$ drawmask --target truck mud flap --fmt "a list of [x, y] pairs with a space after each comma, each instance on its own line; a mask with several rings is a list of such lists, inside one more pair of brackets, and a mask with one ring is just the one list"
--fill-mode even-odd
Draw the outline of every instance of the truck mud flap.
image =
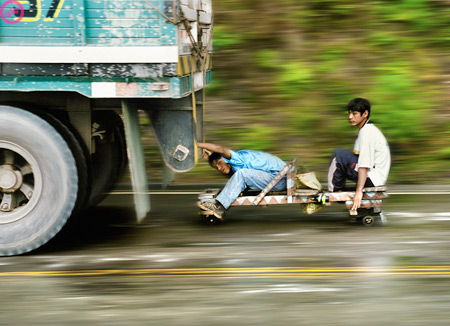
[[198, 158], [198, 150], [195, 141], [203, 138], [203, 102], [201, 94], [197, 95], [175, 100], [153, 100], [145, 105], [140, 106], [148, 115], [158, 141], [165, 164], [171, 170], [175, 172], [184, 172], [188, 171], [194, 167]]
[[139, 122], [136, 105], [128, 100], [122, 100], [122, 107], [124, 118], [126, 142], [127, 142], [127, 149], [133, 189], [135, 206], [138, 220], [140, 222], [144, 219], [150, 210], [150, 199], [148, 193], [148, 181], [145, 166], [145, 162], [143, 153], [143, 149], [141, 141], [141, 135]]

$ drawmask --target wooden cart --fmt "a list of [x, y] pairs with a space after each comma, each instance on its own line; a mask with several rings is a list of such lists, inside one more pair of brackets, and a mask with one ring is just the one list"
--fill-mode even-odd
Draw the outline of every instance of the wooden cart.
[[[379, 187], [363, 188], [363, 196], [360, 209], [356, 211], [352, 211], [353, 201], [355, 190], [350, 190], [335, 192], [322, 191], [310, 189], [296, 188], [295, 183], [295, 177], [297, 173], [297, 167], [296, 160], [290, 160], [286, 165], [272, 180], [262, 191], [248, 190], [244, 191], [230, 206], [259, 206], [289, 204], [314, 205], [330, 205], [334, 202], [344, 203], [349, 211], [350, 221], [360, 223], [366, 226], [371, 226], [377, 223], [385, 225], [387, 222], [382, 203], [383, 199], [388, 198], [387, 188], [383, 186]], [[203, 201], [214, 200], [220, 191], [220, 189], [207, 189], [199, 195], [198, 200]], [[203, 221], [208, 224], [215, 224], [222, 221], [215, 217], [211, 211], [206, 210], [200, 212]], [[271, 192], [271, 189], [286, 175], [287, 181], [287, 190], [283, 192]]]

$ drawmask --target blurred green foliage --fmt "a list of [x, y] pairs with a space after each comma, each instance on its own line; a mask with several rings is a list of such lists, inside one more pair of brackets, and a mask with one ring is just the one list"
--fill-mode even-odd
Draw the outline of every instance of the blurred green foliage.
[[[443, 0], [374, 0], [370, 1], [348, 0], [245, 0], [213, 0], [215, 19], [213, 68], [214, 72], [213, 86], [206, 90], [210, 104], [207, 108], [207, 140], [225, 144], [235, 149], [248, 148], [269, 151], [284, 157], [302, 157], [306, 165], [317, 171], [321, 179], [325, 179], [329, 156], [335, 146], [352, 148], [357, 131], [348, 124], [345, 106], [354, 97], [367, 97], [372, 103], [372, 119], [386, 135], [391, 146], [393, 161], [389, 183], [450, 183], [449, 163], [450, 151], [450, 3]], [[232, 105], [227, 112], [210, 108], [217, 101], [229, 101]], [[224, 119], [228, 119], [233, 116], [232, 122], [224, 125]]]
[[[285, 159], [298, 156], [309, 169], [317, 171], [320, 181], [325, 182], [329, 158], [335, 147], [352, 148], [357, 132], [348, 124], [345, 106], [353, 97], [367, 97], [372, 103], [372, 119], [385, 134], [390, 144], [393, 160], [389, 183], [450, 183], [450, 3], [445, 0], [276, 0], [213, 0], [215, 20], [213, 43], [213, 84], [207, 88], [206, 140], [223, 144], [235, 150], [244, 148], [269, 151]], [[209, 167], [202, 162], [190, 175], [204, 176]]]

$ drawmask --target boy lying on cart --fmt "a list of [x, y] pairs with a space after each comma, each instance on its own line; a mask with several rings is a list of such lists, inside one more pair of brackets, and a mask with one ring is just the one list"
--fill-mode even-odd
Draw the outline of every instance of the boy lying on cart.
[[[260, 151], [247, 150], [233, 151], [222, 146], [210, 143], [197, 143], [198, 147], [204, 149], [205, 153], [204, 157], [207, 158], [211, 166], [226, 175], [230, 175], [230, 179], [214, 201], [209, 201], [199, 202], [198, 206], [203, 210], [212, 212], [215, 217], [222, 219], [224, 213], [242, 192], [248, 188], [255, 190], [263, 190], [282, 169], [287, 164], [275, 155]], [[282, 191], [286, 190], [286, 175], [271, 189], [274, 191]]]

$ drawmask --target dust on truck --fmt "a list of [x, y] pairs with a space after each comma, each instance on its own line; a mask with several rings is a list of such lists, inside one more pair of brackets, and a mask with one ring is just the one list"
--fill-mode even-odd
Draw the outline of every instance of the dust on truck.
[[24, 253], [40, 247], [56, 235], [69, 219], [86, 208], [98, 204], [127, 165], [130, 167], [137, 217], [143, 219], [150, 209], [138, 114], [138, 110], [144, 111], [149, 117], [161, 150], [164, 161], [169, 171], [186, 172], [196, 164], [198, 153], [196, 141], [203, 138], [204, 87], [210, 83], [210, 51], [212, 27], [211, 0], [27, 0], [0, 0], [0, 256]]

